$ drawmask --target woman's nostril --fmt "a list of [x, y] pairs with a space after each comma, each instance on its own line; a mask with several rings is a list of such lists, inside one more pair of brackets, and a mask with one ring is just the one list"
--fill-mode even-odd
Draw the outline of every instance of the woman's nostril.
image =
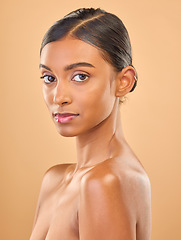
[[68, 104], [68, 102], [62, 102], [62, 105], [64, 105]]
[[72, 101], [70, 97], [68, 96], [58, 95], [54, 95], [53, 101], [55, 104], [62, 105], [70, 104]]

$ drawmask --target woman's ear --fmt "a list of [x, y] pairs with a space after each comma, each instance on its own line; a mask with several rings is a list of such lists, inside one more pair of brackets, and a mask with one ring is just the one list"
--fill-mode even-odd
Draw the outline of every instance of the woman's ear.
[[132, 66], [128, 66], [124, 68], [123, 67], [122, 71], [117, 74], [116, 79], [116, 97], [122, 97], [124, 96], [132, 90], [135, 84], [135, 81], [137, 81], [137, 75], [135, 70]]

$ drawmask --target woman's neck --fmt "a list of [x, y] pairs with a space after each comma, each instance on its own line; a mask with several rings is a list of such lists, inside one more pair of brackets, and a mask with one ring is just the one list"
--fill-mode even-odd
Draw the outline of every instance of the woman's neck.
[[76, 169], [78, 170], [79, 168], [92, 166], [104, 161], [107, 159], [114, 157], [119, 154], [124, 138], [121, 125], [120, 114], [119, 107], [115, 107], [113, 111], [107, 119], [106, 119], [94, 128], [87, 133], [83, 135], [79, 136], [78, 135], [76, 139], [77, 151], [77, 164]]

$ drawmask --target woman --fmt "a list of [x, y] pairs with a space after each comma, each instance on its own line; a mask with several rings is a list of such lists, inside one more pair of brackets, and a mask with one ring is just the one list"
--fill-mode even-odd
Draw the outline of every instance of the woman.
[[61, 164], [53, 167], [46, 172], [43, 180], [38, 203], [31, 240], [126, 240], [150, 240], [150, 185], [149, 180], [141, 164], [132, 151], [124, 138], [121, 126], [119, 106], [121, 100], [128, 93], [134, 90], [137, 81], [136, 72], [132, 65], [131, 48], [129, 37], [126, 29], [121, 20], [114, 15], [99, 9], [79, 9], [67, 15], [52, 26], [45, 35], [41, 48], [40, 69], [43, 81], [43, 95], [51, 116], [59, 133], [63, 136], [69, 137], [76, 136], [77, 152], [77, 164]]

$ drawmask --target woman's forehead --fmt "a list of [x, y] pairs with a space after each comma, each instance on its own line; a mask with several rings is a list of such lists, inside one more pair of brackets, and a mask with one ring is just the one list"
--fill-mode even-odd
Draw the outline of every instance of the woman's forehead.
[[76, 56], [77, 57], [83, 57], [88, 58], [96, 56], [98, 57], [101, 56], [100, 51], [95, 47], [81, 40], [73, 38], [68, 37], [61, 40], [56, 41], [48, 43], [43, 49], [41, 55], [41, 57], [46, 55], [50, 56], [51, 55], [57, 56], [72, 57]]
[[41, 58], [40, 63], [46, 65], [59, 65], [64, 66], [69, 65], [75, 63], [87, 63], [95, 67], [102, 65], [108, 64], [103, 58], [100, 50], [90, 44], [85, 42], [81, 40], [70, 37], [67, 37], [67, 38], [49, 43], [42, 49]]

